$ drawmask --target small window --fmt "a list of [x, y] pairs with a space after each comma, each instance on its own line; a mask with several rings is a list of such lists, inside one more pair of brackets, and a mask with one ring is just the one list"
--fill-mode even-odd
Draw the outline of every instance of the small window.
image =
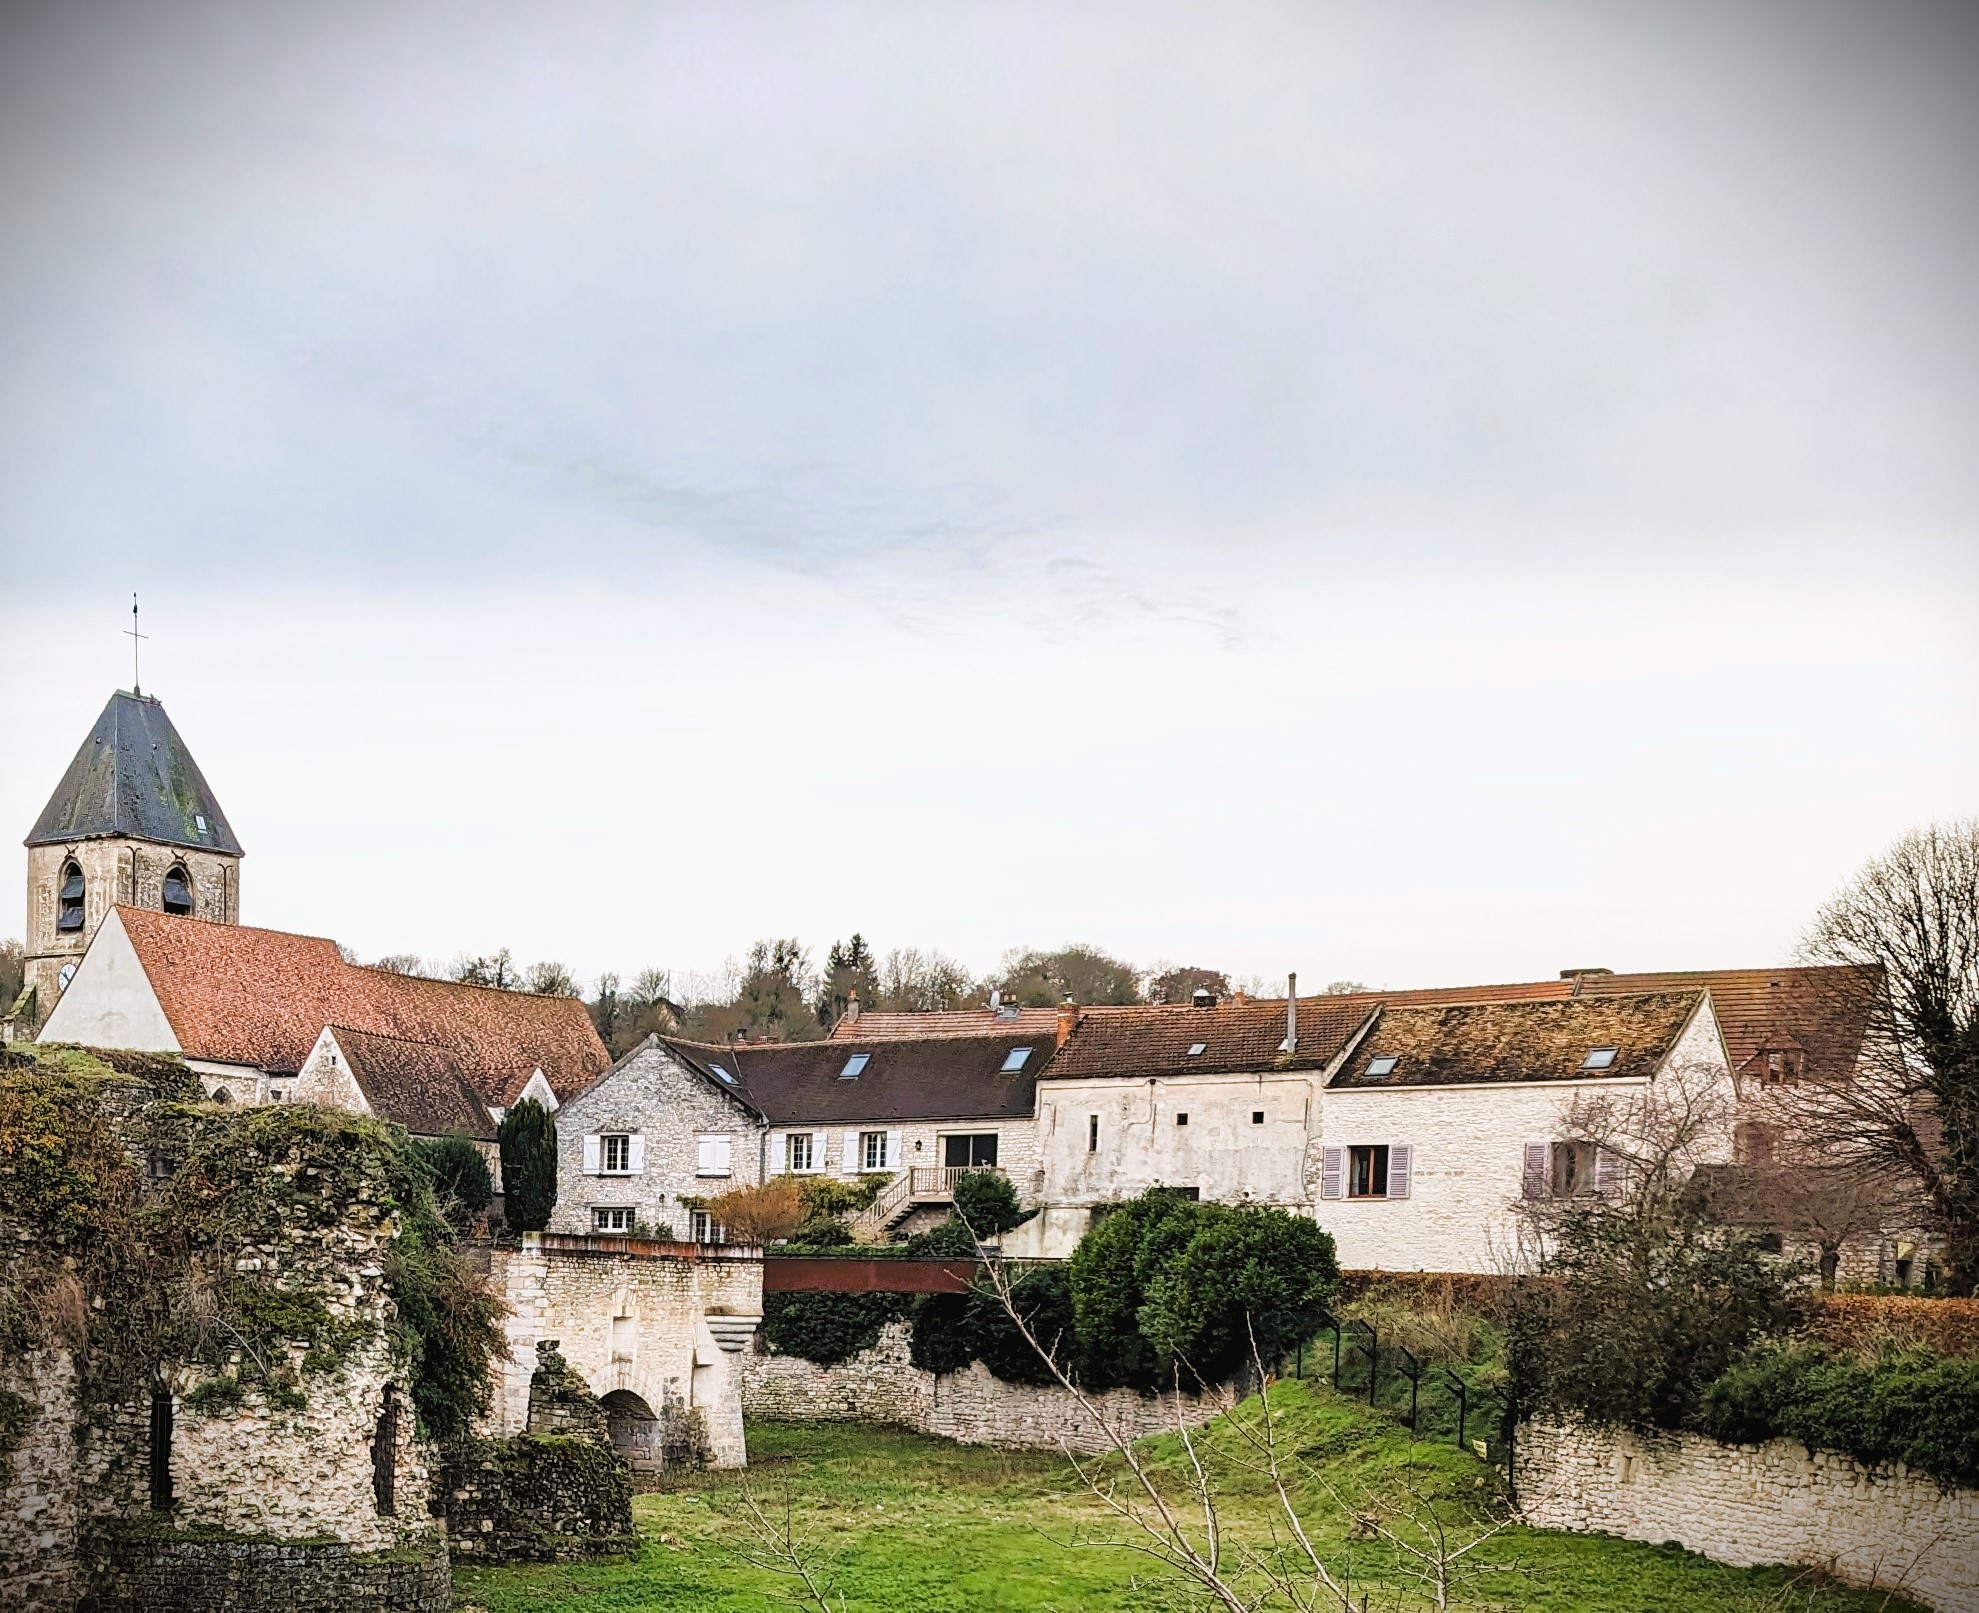
[[194, 906], [191, 881], [183, 865], [174, 865], [166, 874], [162, 887], [162, 907], [167, 914], [178, 916], [192, 916]]
[[174, 1488], [171, 1471], [171, 1463], [174, 1428], [174, 1408], [172, 1396], [161, 1386], [154, 1386], [151, 1393], [149, 1436], [149, 1499], [151, 1511], [170, 1511], [174, 1504]]
[[1399, 1061], [1398, 1056], [1376, 1056], [1370, 1060], [1365, 1073], [1371, 1077], [1383, 1077], [1393, 1073], [1397, 1067]]
[[1595, 1192], [1596, 1148], [1591, 1142], [1554, 1142], [1551, 1148], [1551, 1191], [1555, 1198], [1566, 1198]]
[[64, 864], [61, 883], [58, 890], [57, 932], [62, 933], [77, 933], [85, 927], [85, 882], [79, 864], [72, 860]]
[[1097, 1152], [1099, 1142], [1100, 1122], [1100, 1115], [1093, 1114], [1088, 1117], [1087, 1145], [1089, 1154]]
[[838, 1075], [841, 1080], [849, 1080], [858, 1078], [869, 1062], [871, 1055], [865, 1052], [853, 1053], [848, 1059]]
[[1193, 1058], [1201, 1056], [1206, 1050], [1206, 1042], [1196, 1042], [1189, 1045], [1186, 1056]]
[[734, 1084], [735, 1078], [728, 1069], [719, 1064], [712, 1064], [708, 1067], [718, 1079], [728, 1084]]
[[1389, 1159], [1390, 1150], [1388, 1145], [1363, 1145], [1350, 1148], [1348, 1194], [1350, 1198], [1385, 1198], [1388, 1193]]
[[1032, 1051], [1031, 1047], [1012, 1048], [1003, 1060], [1000, 1073], [1017, 1073], [1023, 1069]]
[[731, 1136], [711, 1134], [697, 1137], [696, 1175], [702, 1177], [725, 1177], [731, 1174]]
[[860, 1134], [860, 1154], [862, 1170], [868, 1172], [887, 1170], [887, 1134], [883, 1131], [867, 1131]]
[[629, 1134], [605, 1134], [600, 1139], [600, 1169], [602, 1174], [629, 1174], [631, 1169], [631, 1140]]
[[634, 1212], [631, 1207], [620, 1206], [616, 1207], [595, 1207], [593, 1213], [593, 1229], [598, 1232], [619, 1233], [631, 1232], [634, 1222]]
[[208, 822], [202, 813], [195, 813], [194, 818], [196, 831], [202, 835], [208, 833]]
[[808, 1172], [813, 1170], [813, 1136], [807, 1132], [789, 1134], [786, 1139], [786, 1151], [787, 1169], [792, 1172]]
[[1264, 1125], [1266, 1116], [1266, 1111], [1253, 1111], [1251, 1117], [1252, 1124], [1257, 1125]]
[[1612, 1046], [1594, 1048], [1588, 1052], [1581, 1067], [1588, 1070], [1606, 1069], [1612, 1066], [1616, 1060], [1618, 1049]]
[[174, 1174], [175, 1164], [171, 1156], [162, 1150], [154, 1149], [148, 1151], [146, 1161], [146, 1172], [148, 1181], [154, 1185], [167, 1181]]
[[697, 1209], [690, 1212], [690, 1240], [698, 1244], [725, 1244], [727, 1240], [726, 1229], [706, 1211]]
[[1177, 1112], [1175, 1119], [1176, 1126], [1187, 1126], [1189, 1122], [1189, 1117], [1187, 1112]]

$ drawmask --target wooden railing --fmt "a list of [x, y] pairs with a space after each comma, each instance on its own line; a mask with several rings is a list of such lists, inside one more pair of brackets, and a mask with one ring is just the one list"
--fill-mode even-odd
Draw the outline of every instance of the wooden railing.
[[894, 1225], [904, 1218], [906, 1211], [918, 1204], [950, 1202], [958, 1179], [971, 1174], [1003, 1174], [999, 1166], [911, 1167], [899, 1173], [883, 1189], [872, 1205], [857, 1215], [849, 1225], [856, 1241], [870, 1243], [884, 1241]]
[[1003, 1175], [1000, 1167], [991, 1165], [956, 1167], [912, 1167], [910, 1173], [911, 1180], [910, 1197], [916, 1202], [930, 1201], [945, 1202], [952, 1199], [955, 1186], [961, 1178], [972, 1175]]

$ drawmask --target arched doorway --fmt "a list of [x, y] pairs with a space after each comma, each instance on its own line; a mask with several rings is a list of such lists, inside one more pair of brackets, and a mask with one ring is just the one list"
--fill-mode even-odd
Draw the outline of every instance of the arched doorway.
[[646, 1401], [630, 1391], [620, 1389], [607, 1392], [600, 1400], [606, 1414], [608, 1435], [613, 1446], [637, 1472], [657, 1471], [662, 1464], [659, 1421]]

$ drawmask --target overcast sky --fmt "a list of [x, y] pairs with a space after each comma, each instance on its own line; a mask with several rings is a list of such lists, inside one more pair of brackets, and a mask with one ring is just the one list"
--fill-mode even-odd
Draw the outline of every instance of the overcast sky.
[[112, 688], [129, 685], [128, 595], [144, 597], [144, 688], [163, 697], [245, 843], [244, 918], [338, 937], [364, 954], [512, 949], [578, 970], [711, 969], [766, 933], [940, 947], [983, 969], [1011, 944], [1085, 940], [1130, 957], [1394, 985], [1780, 961], [1822, 896], [1906, 826], [1979, 809], [1979, 30], [1956, 4], [994, 4], [84, 4], [13, 5], [0, 23], [0, 821], [24, 833]]

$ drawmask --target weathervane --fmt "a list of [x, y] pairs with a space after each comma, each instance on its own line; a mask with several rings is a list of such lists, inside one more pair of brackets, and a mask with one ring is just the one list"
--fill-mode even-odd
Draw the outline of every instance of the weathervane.
[[139, 641], [149, 636], [138, 631], [138, 596], [134, 591], [132, 609], [133, 627], [125, 632], [133, 639], [133, 695], [141, 697], [141, 688], [139, 682]]

